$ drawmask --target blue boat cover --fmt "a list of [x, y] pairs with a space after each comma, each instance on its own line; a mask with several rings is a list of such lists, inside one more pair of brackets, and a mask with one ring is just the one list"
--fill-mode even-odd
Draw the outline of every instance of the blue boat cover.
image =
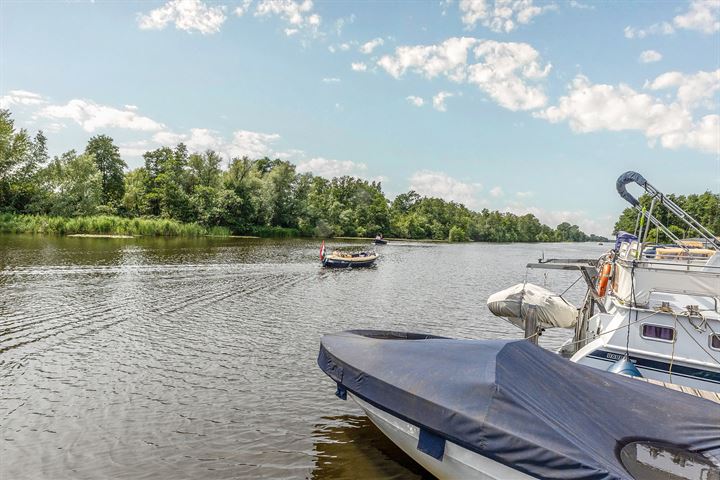
[[317, 363], [338, 385], [379, 408], [445, 439], [535, 477], [561, 479], [632, 479], [620, 461], [620, 449], [631, 441], [649, 441], [676, 446], [701, 455], [720, 466], [720, 405], [712, 402], [637, 380], [576, 364], [526, 341], [492, 341], [453, 339], [419, 334], [357, 330], [323, 336]]

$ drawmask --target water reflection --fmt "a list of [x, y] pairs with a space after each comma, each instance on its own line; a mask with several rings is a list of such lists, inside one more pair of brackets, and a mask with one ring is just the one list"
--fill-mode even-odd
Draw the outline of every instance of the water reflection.
[[621, 459], [624, 466], [636, 480], [720, 480], [720, 468], [698, 453], [693, 453], [678, 447], [650, 442], [633, 442], [624, 446], [621, 451]]
[[363, 416], [343, 415], [344, 416], [323, 417], [324, 423], [318, 424], [313, 432], [316, 464], [310, 478], [317, 480], [354, 480], [359, 478], [408, 479], [432, 479], [436, 478], [427, 472], [393, 443], [373, 425], [367, 417]]
[[[186, 239], [91, 239], [0, 234], [0, 478], [307, 478], [420, 478], [424, 473], [361, 416], [353, 402], [343, 402], [334, 397], [335, 386], [317, 367], [316, 361], [321, 334], [355, 328], [410, 331], [465, 338], [519, 338], [523, 332], [489, 314], [484, 302], [488, 295], [524, 279], [526, 263], [542, 256], [597, 257], [604, 248], [591, 245], [502, 245], [390, 244], [376, 249], [382, 254], [376, 269], [326, 271], [320, 267], [316, 240]], [[545, 286], [562, 292], [577, 276], [562, 271]], [[557, 347], [571, 333], [559, 330], [542, 336], [543, 345]], [[584, 292], [579, 287], [565, 296], [579, 303]], [[528, 281], [544, 285], [544, 279], [529, 271]], [[330, 247], [356, 243], [341, 241]]]

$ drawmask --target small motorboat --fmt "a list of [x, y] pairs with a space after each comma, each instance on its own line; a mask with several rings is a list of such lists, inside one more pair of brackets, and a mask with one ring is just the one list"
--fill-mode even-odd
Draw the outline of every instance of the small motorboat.
[[454, 339], [421, 334], [384, 331], [355, 330], [322, 336], [318, 365], [337, 385], [336, 395], [343, 399], [352, 398], [366, 413], [373, 423], [407, 454], [438, 478], [527, 479], [707, 480], [720, 478], [720, 404], [637, 379], [580, 365], [523, 340], [515, 341]]
[[374, 244], [380, 245], [384, 245], [388, 243], [380, 233], [378, 234], [377, 234], [373, 241]]
[[353, 268], [368, 267], [373, 266], [378, 257], [378, 254], [372, 251], [350, 252], [345, 252], [336, 250], [329, 254], [326, 253], [324, 241], [320, 250], [320, 259], [324, 267], [335, 268]]

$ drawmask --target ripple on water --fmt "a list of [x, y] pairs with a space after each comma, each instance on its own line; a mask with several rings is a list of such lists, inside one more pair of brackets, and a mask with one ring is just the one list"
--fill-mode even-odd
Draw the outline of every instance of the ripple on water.
[[[139, 239], [131, 243], [46, 237], [0, 236], [0, 452], [3, 477], [12, 478], [231, 478], [246, 477], [259, 478], [423, 478], [424, 472], [377, 431], [351, 402], [342, 402], [333, 397], [333, 386], [314, 363], [321, 334], [348, 328], [375, 328], [418, 331], [469, 338], [520, 338], [521, 332], [489, 314], [484, 303], [490, 293], [525, 279], [525, 264], [541, 255], [597, 257], [603, 249], [589, 245], [459, 245], [399, 243], [377, 248], [381, 256], [376, 268], [351, 271], [328, 271], [318, 267], [316, 242], [218, 239]], [[565, 272], [547, 279], [531, 270], [528, 279], [560, 292], [577, 277]], [[557, 347], [568, 334], [552, 332], [543, 337], [544, 344]], [[576, 287], [567, 296], [579, 302], [580, 289]]]

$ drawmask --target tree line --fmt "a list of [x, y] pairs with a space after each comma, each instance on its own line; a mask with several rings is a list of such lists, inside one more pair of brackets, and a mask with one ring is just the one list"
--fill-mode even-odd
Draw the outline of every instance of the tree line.
[[152, 150], [143, 154], [144, 166], [129, 170], [112, 138], [102, 134], [92, 137], [82, 152], [72, 150], [50, 159], [45, 135], [39, 130], [33, 137], [24, 129], [16, 130], [9, 110], [0, 110], [0, 213], [67, 217], [110, 215], [129, 218], [158, 218], [198, 224], [206, 228], [222, 227], [236, 234], [332, 237], [337, 236], [373, 236], [377, 233], [400, 238], [498, 242], [601, 241], [605, 238], [585, 234], [577, 226], [565, 222], [553, 228], [543, 224], [532, 214], [522, 216], [485, 209], [475, 212], [458, 203], [422, 196], [412, 190], [390, 201], [383, 193], [381, 183], [348, 176], [329, 179], [307, 173], [298, 173], [292, 163], [278, 159], [232, 158], [224, 169], [222, 157], [214, 151], [190, 152], [184, 144]]
[[[701, 194], [679, 195], [671, 194], [665, 195], [717, 236], [720, 235], [720, 195], [707, 191]], [[693, 237], [697, 235], [683, 220], [673, 214], [657, 202], [652, 211], [653, 215], [675, 235], [680, 238]], [[638, 219], [638, 211], [633, 208], [626, 208], [621, 214], [614, 228], [614, 232], [623, 231], [634, 232]], [[646, 241], [668, 242], [670, 239], [661, 231], [654, 227], [649, 229]], [[648, 210], [650, 209], [652, 200], [649, 195], [644, 194], [638, 198], [640, 205]]]

